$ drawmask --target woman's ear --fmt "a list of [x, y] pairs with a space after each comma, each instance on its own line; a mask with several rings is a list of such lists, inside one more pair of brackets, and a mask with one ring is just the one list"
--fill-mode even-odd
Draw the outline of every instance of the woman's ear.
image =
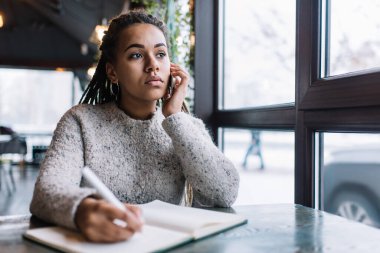
[[107, 62], [106, 65], [106, 71], [108, 79], [110, 79], [112, 83], [118, 83], [118, 80], [115, 69], [113, 65], [111, 63]]

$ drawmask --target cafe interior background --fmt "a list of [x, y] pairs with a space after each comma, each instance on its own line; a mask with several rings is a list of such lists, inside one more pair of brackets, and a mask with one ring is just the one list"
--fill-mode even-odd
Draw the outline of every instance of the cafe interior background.
[[0, 0], [0, 215], [29, 214], [29, 206], [39, 166], [49, 145], [55, 127], [62, 114], [78, 102], [95, 69], [99, 42], [110, 18], [130, 9], [142, 8], [164, 19], [169, 28], [172, 54], [172, 60], [184, 66], [192, 76], [187, 100], [192, 112], [206, 122], [215, 141], [239, 171], [241, 180], [238, 198], [235, 205], [284, 203], [296, 203], [333, 213], [375, 227], [380, 226], [380, 120], [379, 105], [380, 81], [380, 2], [375, 0], [329, 0], [311, 1], [312, 18], [304, 15], [300, 1], [292, 0], [208, 0], [165, 0], [157, 1], [135, 0], [50, 0]]

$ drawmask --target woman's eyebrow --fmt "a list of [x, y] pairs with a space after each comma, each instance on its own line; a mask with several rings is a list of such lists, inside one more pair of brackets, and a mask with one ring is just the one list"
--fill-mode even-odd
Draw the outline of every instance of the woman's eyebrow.
[[162, 46], [166, 47], [165, 43], [159, 43], [154, 46], [156, 48], [157, 47], [161, 47]]
[[131, 45], [127, 47], [124, 51], [124, 52], [133, 47], [141, 48], [145, 48], [144, 45], [140, 44], [131, 44]]
[[[132, 44], [127, 47], [124, 51], [124, 52], [133, 47], [141, 48], [145, 48], [145, 46], [141, 44], [135, 44], [137, 43], [133, 44]], [[155, 48], [163, 46], [166, 47], [165, 43], [157, 43], [159, 44], [155, 44], [154, 47]]]

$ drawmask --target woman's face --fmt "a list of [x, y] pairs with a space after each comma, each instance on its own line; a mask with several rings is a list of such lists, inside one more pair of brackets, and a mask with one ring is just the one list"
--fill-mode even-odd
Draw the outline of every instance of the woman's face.
[[118, 82], [120, 86], [121, 99], [125, 101], [144, 102], [152, 102], [164, 96], [170, 73], [170, 61], [164, 35], [161, 30], [153, 25], [147, 24], [135, 24], [125, 29], [121, 32], [116, 50], [116, 61], [106, 68], [108, 75], [112, 82]]

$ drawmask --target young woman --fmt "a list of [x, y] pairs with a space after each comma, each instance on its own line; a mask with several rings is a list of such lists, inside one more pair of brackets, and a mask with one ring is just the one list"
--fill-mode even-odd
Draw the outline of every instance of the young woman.
[[[140, 210], [135, 206], [127, 205], [129, 212], [125, 213], [97, 197], [96, 191], [88, 186], [86, 180], [82, 179], [81, 171], [84, 166], [90, 167], [121, 201], [131, 204], [145, 203], [157, 199], [179, 205], [186, 189], [186, 196], [192, 195], [192, 206], [225, 207], [232, 205], [236, 198], [239, 184], [239, 176], [233, 165], [218, 149], [213, 143], [202, 121], [182, 111], [189, 79], [189, 75], [180, 66], [170, 63], [165, 25], [154, 17], [143, 12], [135, 11], [120, 16], [112, 20], [100, 46], [101, 54], [95, 74], [78, 105], [67, 111], [58, 124], [48, 151], [40, 169], [40, 174], [37, 180], [31, 205], [31, 212], [39, 218], [68, 228], [79, 229], [90, 241], [107, 242], [125, 240], [141, 229]], [[126, 220], [128, 225], [125, 229], [112, 223], [114, 219]], [[170, 76], [174, 76], [172, 92], [168, 87]]]

